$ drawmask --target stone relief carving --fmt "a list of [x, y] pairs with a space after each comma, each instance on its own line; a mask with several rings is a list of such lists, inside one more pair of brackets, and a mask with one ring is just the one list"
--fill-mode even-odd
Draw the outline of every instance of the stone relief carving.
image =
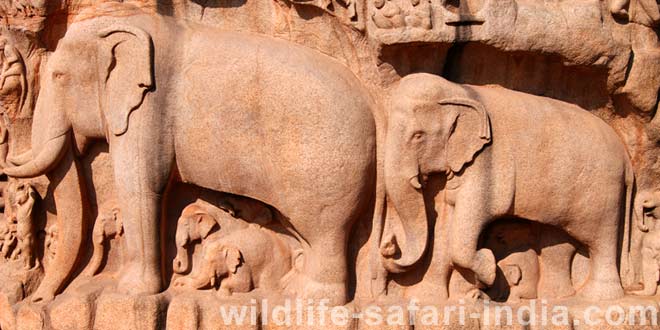
[[[249, 1], [107, 1], [103, 3], [12, 0], [0, 4], [3, 28], [0, 38], [0, 181], [3, 185], [4, 218], [0, 222], [0, 281], [8, 283], [0, 291], [0, 329], [30, 329], [109, 328], [109, 315], [125, 315], [128, 328], [207, 329], [216, 326], [218, 305], [249, 304], [252, 299], [321, 301], [362, 312], [371, 305], [400, 305], [419, 299], [437, 307], [460, 299], [475, 308], [490, 300], [497, 305], [516, 306], [541, 299], [570, 305], [573, 312], [591, 303], [656, 302], [660, 278], [660, 232], [657, 225], [658, 181], [656, 118], [658, 103], [658, 5], [655, 1], [625, 0], [566, 2], [447, 0], [288, 0], [264, 3]], [[346, 328], [362, 328], [363, 320], [353, 320]], [[577, 85], [578, 77], [587, 77], [593, 84]]]
[[639, 192], [635, 202], [635, 210], [637, 221], [637, 227], [642, 233], [641, 247], [638, 247], [641, 257], [641, 279], [642, 289], [633, 291], [630, 294], [645, 296], [654, 296], [658, 291], [658, 281], [660, 281], [660, 232], [657, 223], [659, 214], [656, 209], [660, 200], [657, 189]]
[[[449, 251], [453, 265], [472, 271], [476, 280], [488, 286], [494, 284], [496, 265], [492, 251], [478, 248], [479, 236], [486, 225], [504, 214], [556, 226], [572, 233], [575, 238], [590, 248], [592, 277], [582, 290], [584, 296], [590, 299], [614, 299], [623, 295], [616, 264], [618, 229], [625, 216], [621, 210], [631, 198], [633, 181], [632, 167], [625, 148], [614, 131], [599, 119], [572, 105], [500, 89], [458, 85], [428, 73], [405, 76], [392, 94], [384, 166], [388, 195], [405, 225], [415, 237], [427, 237], [428, 229], [421, 190], [428, 175], [443, 172], [446, 176], [446, 199], [452, 219]], [[385, 267], [398, 273], [413, 265], [425, 252], [427, 239], [420, 239], [407, 246], [400, 244], [401, 258], [386, 259]], [[590, 201], [588, 207], [570, 206], [576, 202], [570, 191], [561, 192], [557, 185], [563, 179], [572, 181], [561, 185], [567, 189], [597, 184], [612, 192], [611, 197], [595, 191], [596, 196], [588, 196], [588, 189], [582, 195]], [[570, 145], [563, 137], [557, 140], [547, 133], [546, 127], [556, 127], [575, 135], [570, 140], [582, 142]], [[556, 174], [536, 172], [527, 162], [558, 168]], [[566, 164], [569, 160], [578, 161], [585, 158], [595, 165], [587, 175], [583, 166]], [[593, 219], [579, 225], [580, 229], [559, 219]], [[555, 149], [566, 155], [557, 166], [553, 165]], [[520, 187], [517, 182], [530, 182], [535, 181], [534, 187]], [[602, 137], [597, 141], [592, 140], [587, 144], [581, 143], [594, 136]], [[550, 112], [563, 114], [555, 116], [543, 115]], [[531, 153], [542, 148], [544, 153]], [[484, 209], [475, 205], [491, 205]], [[400, 232], [393, 235], [412, 235]], [[558, 199], [551, 202], [549, 195]], [[589, 178], [580, 182], [579, 177]]]
[[282, 281], [292, 270], [292, 256], [290, 246], [276, 234], [256, 224], [251, 224], [244, 228], [235, 230], [223, 236], [216, 236], [202, 243], [201, 264], [194, 266], [190, 275], [176, 279], [173, 285], [198, 289], [202, 289], [208, 286], [218, 289], [218, 294], [228, 296], [236, 292], [248, 292], [255, 289], [259, 289], [277, 292], [283, 288]]
[[372, 3], [376, 10], [372, 15], [372, 19], [374, 23], [378, 28], [383, 29], [416, 28], [430, 30], [432, 27], [431, 13], [432, 13], [430, 2], [427, 0], [412, 0], [399, 3], [400, 2], [389, 0], [377, 0]]
[[124, 229], [119, 209], [113, 207], [100, 213], [95, 222], [92, 236], [93, 246], [93, 253], [92, 258], [85, 271], [86, 274], [90, 276], [96, 275], [100, 268], [105, 255], [105, 246], [106, 242], [112, 239], [120, 239], [124, 232]]

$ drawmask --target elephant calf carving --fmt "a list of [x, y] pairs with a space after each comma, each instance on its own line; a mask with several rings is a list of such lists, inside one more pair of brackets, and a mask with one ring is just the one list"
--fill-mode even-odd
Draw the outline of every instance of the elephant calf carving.
[[502, 299], [506, 298], [506, 302], [518, 302], [522, 299], [536, 299], [538, 296], [538, 285], [540, 277], [540, 268], [537, 254], [532, 248], [526, 251], [514, 252], [498, 262], [497, 266], [501, 274], [500, 283], [496, 283], [495, 288], [499, 289], [499, 298]]
[[104, 244], [105, 244], [107, 240], [122, 237], [124, 230], [119, 208], [113, 207], [108, 210], [100, 212], [95, 222], [92, 236], [93, 248], [93, 254], [89, 264], [85, 270], [85, 274], [90, 276], [96, 275], [100, 268], [104, 257], [106, 253]]
[[291, 247], [275, 233], [258, 225], [252, 224], [245, 228], [233, 232], [223, 237], [214, 237], [204, 242], [200, 264], [194, 266], [190, 275], [174, 280], [174, 286], [201, 289], [218, 286], [218, 294], [223, 295], [248, 292], [258, 288], [268, 292], [276, 292], [281, 290], [283, 281], [292, 269], [292, 258]]
[[223, 207], [217, 207], [205, 201], [199, 200], [194, 203], [185, 207], [177, 222], [176, 238], [177, 254], [173, 262], [173, 269], [175, 273], [181, 274], [189, 271], [189, 262], [188, 250], [192, 243], [199, 242], [203, 244], [203, 240], [207, 239], [211, 233], [217, 232], [216, 236], [222, 236], [240, 229], [244, 229], [248, 226], [247, 222], [234, 217], [236, 214], [233, 206], [227, 205]]
[[591, 271], [588, 282], [578, 291], [589, 299], [613, 299], [623, 296], [623, 291], [617, 268], [618, 227], [628, 213], [634, 176], [626, 148], [611, 127], [588, 111], [568, 103], [491, 86], [460, 85], [431, 74], [413, 74], [402, 79], [393, 89], [389, 103], [384, 172], [387, 194], [398, 214], [394, 220], [402, 223], [385, 226], [384, 242], [397, 241], [399, 253], [382, 255], [385, 268], [392, 272], [402, 272], [411, 267], [425, 254], [429, 230], [422, 191], [425, 180], [431, 174], [445, 175], [444, 193], [449, 223], [449, 251], [453, 265], [472, 272], [478, 281], [489, 286], [495, 281], [496, 265], [492, 251], [478, 248], [480, 235], [491, 222], [504, 217], [524, 219], [561, 228], [589, 249]]

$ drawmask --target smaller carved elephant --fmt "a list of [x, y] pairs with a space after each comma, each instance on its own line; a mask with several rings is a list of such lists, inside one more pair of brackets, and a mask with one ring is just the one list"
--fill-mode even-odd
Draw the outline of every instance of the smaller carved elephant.
[[643, 289], [629, 292], [634, 295], [647, 296], [652, 296], [660, 293], [658, 283], [660, 279], [660, 226], [657, 224], [660, 219], [660, 190], [647, 190], [639, 193], [635, 199], [635, 214], [638, 229], [643, 232], [642, 245], [641, 243], [642, 275], [642, 279]]
[[97, 274], [101, 266], [105, 253], [104, 243], [109, 239], [118, 238], [123, 234], [123, 224], [118, 209], [113, 207], [108, 211], [104, 212], [100, 212], [95, 222], [93, 233], [93, 254], [89, 264], [85, 270], [85, 275], [92, 276]]
[[200, 265], [195, 267], [190, 275], [175, 280], [174, 286], [201, 289], [218, 286], [218, 295], [230, 295], [237, 292], [248, 292], [254, 289], [262, 289], [268, 291], [276, 291], [280, 289], [282, 280], [292, 270], [292, 256], [290, 246], [274, 232], [253, 224], [244, 229], [233, 232], [223, 237], [208, 239], [203, 245]]
[[[522, 299], [536, 299], [538, 296], [538, 287], [540, 275], [540, 267], [537, 253], [532, 249], [524, 251], [512, 253], [503, 259], [499, 261], [497, 265], [500, 271], [502, 276], [497, 278], [495, 288], [498, 290], [499, 298], [506, 299], [507, 302], [518, 302]], [[504, 297], [508, 292], [508, 298]]]
[[235, 218], [236, 213], [232, 205], [228, 204], [224, 204], [218, 207], [202, 200], [199, 200], [183, 209], [177, 223], [176, 238], [177, 254], [173, 262], [173, 269], [175, 273], [182, 274], [189, 271], [190, 259], [188, 253], [189, 245], [194, 242], [198, 242], [207, 239], [211, 233], [218, 232], [218, 236], [222, 236], [233, 231], [246, 228], [248, 225], [245, 221]]

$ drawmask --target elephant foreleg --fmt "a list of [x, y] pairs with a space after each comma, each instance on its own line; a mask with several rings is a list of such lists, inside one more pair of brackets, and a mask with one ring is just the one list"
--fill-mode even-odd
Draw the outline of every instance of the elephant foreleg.
[[473, 272], [475, 276], [475, 280], [489, 286], [493, 285], [496, 275], [496, 262], [492, 251], [485, 249], [477, 250], [480, 235], [491, 220], [491, 217], [483, 212], [484, 204], [480, 205], [474, 198], [458, 200], [449, 216], [450, 226], [450, 252], [453, 265]]
[[[134, 125], [127, 133], [110, 141], [115, 177], [115, 188], [123, 221], [126, 254], [123, 262], [118, 285], [119, 290], [128, 294], [156, 294], [162, 289], [163, 281], [161, 274], [161, 229], [160, 225], [162, 196], [168, 183], [173, 165], [173, 151], [164, 147], [170, 144], [148, 135], [146, 124], [141, 119], [153, 124], [156, 119], [138, 117], [153, 115], [148, 111], [136, 111]], [[158, 132], [167, 136], [167, 132]]]
[[49, 301], [53, 299], [55, 294], [60, 290], [72, 274], [79, 259], [85, 230], [85, 212], [88, 208], [84, 206], [83, 188], [77, 161], [74, 156], [71, 147], [54, 170], [48, 175], [57, 211], [57, 221], [60, 234], [57, 243], [58, 248], [52, 263], [57, 266], [49, 269], [37, 290], [32, 297], [32, 301]]

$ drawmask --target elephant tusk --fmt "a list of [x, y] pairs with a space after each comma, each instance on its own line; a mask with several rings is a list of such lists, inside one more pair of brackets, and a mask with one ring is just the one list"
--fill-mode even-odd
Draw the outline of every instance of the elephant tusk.
[[30, 149], [23, 153], [18, 155], [14, 155], [10, 157], [8, 157], [7, 161], [12, 164], [16, 166], [24, 165], [25, 164], [32, 160], [33, 158], [32, 150]]
[[411, 177], [409, 181], [409, 182], [413, 188], [418, 189], [416, 190], [422, 189], [422, 184], [421, 184], [419, 179], [419, 175], [414, 175], [416, 176]]

